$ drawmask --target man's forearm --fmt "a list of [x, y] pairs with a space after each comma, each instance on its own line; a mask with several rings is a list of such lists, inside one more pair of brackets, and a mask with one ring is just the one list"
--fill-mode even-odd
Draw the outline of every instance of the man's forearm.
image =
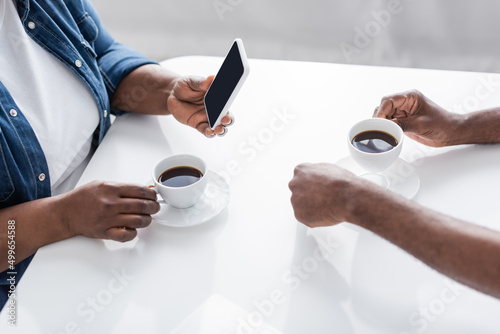
[[60, 215], [58, 198], [54, 197], [50, 197], [17, 205], [0, 210], [0, 273], [8, 268], [8, 247], [9, 241], [15, 241], [9, 244], [15, 245], [13, 249], [15, 252], [15, 262], [18, 263], [33, 254], [42, 246], [62, 240], [66, 239], [72, 236]]
[[454, 139], [452, 144], [458, 145], [459, 144], [477, 144], [500, 143], [500, 107], [496, 108], [488, 109], [461, 115], [456, 125], [451, 130], [453, 135], [451, 135]]
[[142, 66], [136, 69], [123, 79], [113, 96], [111, 102], [112, 106], [121, 110], [138, 113], [161, 115], [170, 114], [167, 105], [167, 100], [173, 88], [174, 80], [178, 78], [178, 75], [158, 65], [151, 64]]
[[[500, 298], [500, 233], [452, 218], [422, 207], [412, 202], [387, 192], [381, 191], [377, 195], [377, 202], [375, 206], [365, 203], [358, 203], [351, 222], [368, 229], [398, 246], [438, 271], [460, 282], [485, 293]], [[374, 193], [366, 196], [358, 196], [362, 201], [374, 197]]]

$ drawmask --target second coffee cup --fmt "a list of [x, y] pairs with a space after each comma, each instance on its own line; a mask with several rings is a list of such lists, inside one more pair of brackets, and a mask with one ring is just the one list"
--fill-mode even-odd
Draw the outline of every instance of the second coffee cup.
[[403, 132], [400, 126], [393, 121], [381, 118], [366, 119], [355, 124], [350, 130], [348, 134], [348, 143], [350, 155], [360, 166], [368, 172], [382, 172], [393, 164], [399, 156], [402, 148], [402, 144], [404, 136]]

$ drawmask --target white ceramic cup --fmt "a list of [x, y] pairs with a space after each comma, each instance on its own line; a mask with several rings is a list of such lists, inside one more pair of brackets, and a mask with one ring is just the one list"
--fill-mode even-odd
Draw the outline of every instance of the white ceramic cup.
[[[382, 118], [371, 118], [359, 122], [352, 126], [348, 133], [348, 146], [351, 157], [364, 169], [368, 172], [376, 173], [383, 171], [392, 165], [398, 158], [401, 152], [404, 134], [400, 126], [390, 120]], [[360, 133], [371, 130], [375, 130], [385, 132], [393, 136], [397, 141], [397, 145], [392, 149], [388, 151], [379, 153], [370, 153], [359, 150], [352, 143], [354, 137]]]
[[[196, 204], [205, 190], [207, 183], [207, 167], [205, 162], [200, 158], [192, 155], [184, 154], [180, 154], [165, 158], [158, 162], [153, 169], [152, 176], [154, 183], [154, 189], [163, 199], [166, 202], [172, 206], [179, 208], [188, 208]], [[159, 181], [159, 177], [166, 171], [172, 168], [182, 166], [194, 167], [199, 170], [203, 175], [197, 182], [183, 187], [172, 187], [163, 185]]]

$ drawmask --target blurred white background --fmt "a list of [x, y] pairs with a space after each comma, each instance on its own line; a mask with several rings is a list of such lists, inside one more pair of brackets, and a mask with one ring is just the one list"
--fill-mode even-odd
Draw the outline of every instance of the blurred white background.
[[243, 38], [249, 58], [302, 60], [328, 62], [493, 72], [500, 72], [500, 19], [500, 2], [492, 0], [314, 0], [307, 1], [289, 0], [109, 0], [93, 0], [105, 24], [117, 40], [129, 45], [153, 59], [158, 61], [173, 57], [187, 55], [207, 55], [224, 56], [232, 40], [236, 37]]

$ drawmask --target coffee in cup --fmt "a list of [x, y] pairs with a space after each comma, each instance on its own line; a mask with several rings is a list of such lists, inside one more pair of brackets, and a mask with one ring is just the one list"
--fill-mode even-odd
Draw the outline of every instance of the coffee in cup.
[[371, 153], [381, 153], [386, 152], [391, 150], [399, 144], [396, 138], [390, 134], [386, 132], [377, 130], [370, 130], [368, 131], [364, 131], [356, 135], [352, 140], [352, 145], [359, 150], [364, 152]]
[[177, 166], [179, 167], [174, 167], [167, 170], [160, 175], [158, 179], [158, 182], [165, 186], [172, 187], [183, 187], [188, 186], [199, 181], [203, 177], [203, 173], [196, 168], [189, 166]]

